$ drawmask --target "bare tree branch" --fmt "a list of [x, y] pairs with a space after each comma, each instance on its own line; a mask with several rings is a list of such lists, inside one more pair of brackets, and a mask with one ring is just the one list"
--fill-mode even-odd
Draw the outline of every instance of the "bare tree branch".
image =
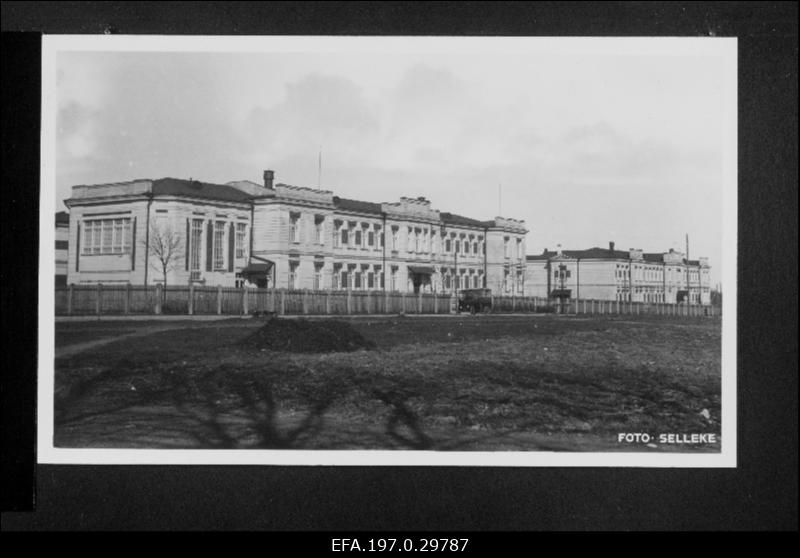
[[143, 241], [149, 253], [156, 258], [155, 268], [162, 273], [165, 290], [167, 285], [167, 278], [168, 272], [175, 269], [184, 253], [184, 240], [179, 233], [172, 228], [168, 223], [154, 223], [151, 224], [149, 235], [149, 241]]

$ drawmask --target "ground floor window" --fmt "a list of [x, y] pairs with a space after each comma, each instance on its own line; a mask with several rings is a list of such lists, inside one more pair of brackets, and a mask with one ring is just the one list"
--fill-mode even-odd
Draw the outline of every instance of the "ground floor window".
[[289, 266], [288, 289], [297, 289], [299, 262], [290, 262]]
[[320, 290], [322, 287], [322, 267], [318, 265], [315, 268], [313, 284], [313, 290]]

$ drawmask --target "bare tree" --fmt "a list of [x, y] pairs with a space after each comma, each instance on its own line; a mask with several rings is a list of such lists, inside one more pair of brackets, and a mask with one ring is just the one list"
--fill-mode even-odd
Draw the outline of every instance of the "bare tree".
[[174, 270], [184, 253], [184, 242], [180, 234], [172, 228], [169, 224], [164, 222], [158, 223], [151, 223], [149, 234], [149, 238], [143, 242], [150, 255], [155, 256], [156, 260], [154, 267], [162, 272], [164, 287], [163, 296], [166, 296], [167, 278], [168, 272]]

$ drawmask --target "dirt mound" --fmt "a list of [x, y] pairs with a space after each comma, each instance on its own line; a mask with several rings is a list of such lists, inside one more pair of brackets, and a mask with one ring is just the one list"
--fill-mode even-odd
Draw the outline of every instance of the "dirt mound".
[[335, 320], [313, 321], [302, 319], [287, 319], [275, 318], [268, 321], [265, 325], [243, 341], [244, 345], [252, 348], [279, 351], [303, 353], [349, 352], [361, 349], [375, 349], [375, 343], [366, 339], [348, 322]]

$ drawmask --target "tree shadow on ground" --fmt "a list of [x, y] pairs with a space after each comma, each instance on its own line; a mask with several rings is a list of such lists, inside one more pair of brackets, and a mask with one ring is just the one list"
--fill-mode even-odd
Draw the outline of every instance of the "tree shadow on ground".
[[[407, 403], [409, 396], [401, 394], [397, 391], [380, 389], [374, 389], [373, 395], [392, 409], [386, 424], [386, 434], [393, 440], [410, 449], [425, 450], [433, 448], [434, 442], [424, 431], [417, 416], [410, 410]], [[408, 435], [403, 433], [403, 429], [407, 431]]]

